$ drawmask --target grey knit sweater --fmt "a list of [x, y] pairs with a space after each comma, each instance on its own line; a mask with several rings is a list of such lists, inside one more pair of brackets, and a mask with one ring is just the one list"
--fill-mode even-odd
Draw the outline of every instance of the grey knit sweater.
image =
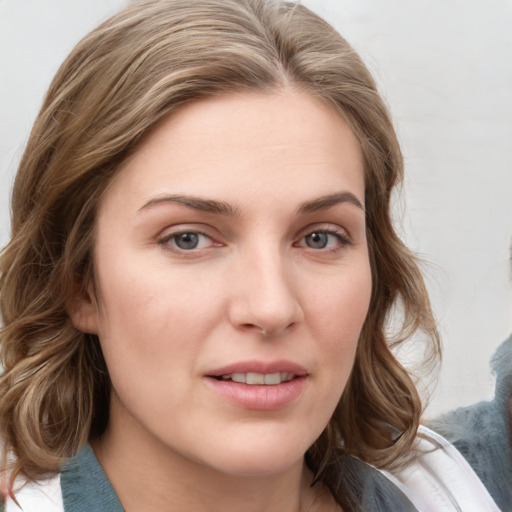
[[496, 385], [495, 396], [492, 401], [483, 401], [471, 406], [457, 409], [431, 422], [428, 426], [438, 432], [453, 443], [471, 465], [497, 504], [503, 512], [512, 512], [512, 450], [511, 446], [512, 438], [510, 408], [512, 404], [512, 335], [498, 348], [491, 361], [491, 368], [496, 377]]

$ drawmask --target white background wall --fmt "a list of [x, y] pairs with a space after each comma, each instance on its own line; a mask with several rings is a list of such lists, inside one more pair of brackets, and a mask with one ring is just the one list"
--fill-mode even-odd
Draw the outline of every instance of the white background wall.
[[[444, 345], [444, 359], [437, 386], [428, 414], [433, 415], [450, 408], [491, 397], [493, 382], [488, 370], [488, 360], [497, 346], [512, 330], [512, 296], [509, 281], [508, 251], [512, 230], [512, 1], [505, 0], [304, 0], [305, 4], [329, 20], [361, 54], [373, 72], [391, 109], [404, 150], [407, 174], [403, 200], [398, 203], [403, 234], [410, 246], [429, 262], [426, 273]], [[120, 0], [0, 0], [0, 245], [7, 243], [9, 231], [9, 193], [18, 160], [46, 88], [61, 61], [80, 37], [124, 3]]]

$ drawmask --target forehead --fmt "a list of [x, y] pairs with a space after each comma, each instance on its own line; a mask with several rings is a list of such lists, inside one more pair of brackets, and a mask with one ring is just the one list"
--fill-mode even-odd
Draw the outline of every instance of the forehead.
[[304, 92], [293, 90], [282, 90], [271, 93], [241, 93], [204, 100], [189, 104], [167, 117], [149, 133], [129, 159], [122, 164], [111, 188], [121, 190], [126, 199], [129, 195], [150, 196], [159, 193], [185, 193], [230, 200], [230, 196], [250, 196], [260, 192], [282, 201], [284, 192], [297, 194], [305, 202], [313, 195], [328, 195], [348, 188], [364, 202], [363, 158], [357, 139], [339, 113], [319, 99]]

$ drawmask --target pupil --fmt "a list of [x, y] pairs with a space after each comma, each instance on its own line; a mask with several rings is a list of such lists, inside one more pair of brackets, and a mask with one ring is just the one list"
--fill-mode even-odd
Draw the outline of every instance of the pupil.
[[328, 235], [325, 233], [316, 233], [316, 232], [306, 236], [306, 241], [307, 245], [311, 248], [321, 249], [326, 247], [328, 242]]
[[188, 250], [196, 248], [198, 244], [199, 238], [198, 234], [194, 233], [183, 233], [176, 236], [175, 242], [177, 246], [181, 249]]

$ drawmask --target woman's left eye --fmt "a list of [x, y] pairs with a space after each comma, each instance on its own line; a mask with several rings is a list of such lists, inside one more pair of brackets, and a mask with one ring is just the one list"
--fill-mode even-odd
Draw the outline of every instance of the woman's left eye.
[[340, 248], [351, 243], [347, 236], [336, 231], [320, 230], [315, 230], [302, 237], [297, 244], [297, 246], [318, 250], [333, 249]]

